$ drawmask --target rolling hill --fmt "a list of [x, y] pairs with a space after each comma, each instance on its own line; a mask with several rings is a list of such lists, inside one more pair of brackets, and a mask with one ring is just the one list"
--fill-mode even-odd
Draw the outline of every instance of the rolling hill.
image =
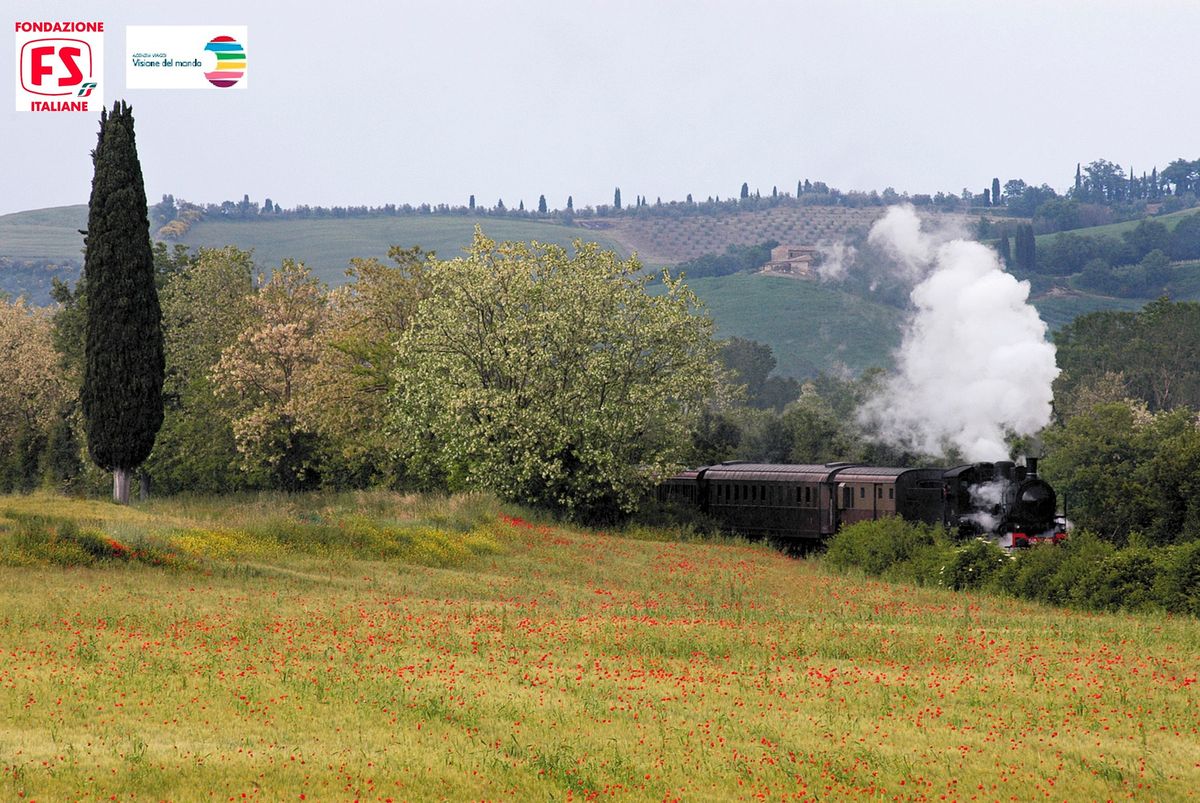
[[0, 216], [0, 257], [34, 260], [44, 259], [55, 260], [82, 260], [83, 237], [78, 231], [87, 227], [87, 204], [76, 205], [19, 212]]
[[290, 257], [302, 261], [322, 280], [332, 285], [341, 284], [349, 260], [354, 257], [385, 257], [390, 246], [420, 246], [445, 258], [460, 256], [462, 249], [470, 244], [476, 225], [493, 240], [535, 240], [569, 247], [575, 239], [595, 240], [605, 247], [627, 255], [628, 251], [604, 233], [549, 222], [518, 220], [494, 217], [438, 216], [327, 219], [270, 219], [258, 221], [204, 221], [196, 224], [180, 242], [191, 247], [216, 247], [231, 244], [254, 252], [256, 263], [264, 269], [279, 265], [282, 259]]
[[[782, 242], [815, 242], [833, 240], [869, 226], [881, 210], [819, 207], [778, 207], [720, 216], [589, 219], [572, 226], [554, 222], [479, 216], [435, 215], [395, 217], [203, 221], [194, 225], [182, 242], [190, 247], [234, 245], [254, 252], [257, 264], [265, 271], [288, 256], [304, 261], [320, 278], [333, 286], [344, 281], [344, 271], [351, 257], [385, 256], [390, 245], [419, 245], [449, 259], [469, 243], [477, 223], [489, 237], [499, 240], [536, 240], [569, 246], [575, 238], [593, 240], [624, 255], [636, 252], [648, 267], [671, 265], [702, 253], [723, 251], [730, 243], [751, 244], [774, 238]], [[694, 280], [688, 282], [710, 310], [721, 336], [740, 336], [767, 343], [774, 349], [781, 375], [803, 377], [822, 371], [858, 371], [874, 365], [887, 365], [900, 336], [903, 312], [820, 283], [772, 276], [739, 274]], [[0, 292], [28, 295], [34, 303], [49, 303], [50, 277], [75, 278], [84, 240], [78, 231], [86, 225], [85, 204], [0, 215]], [[1138, 309], [1146, 300], [1104, 297], [1070, 288], [1058, 288], [1033, 299], [1044, 320], [1055, 330], [1084, 312]], [[1200, 262], [1180, 266], [1171, 290], [1175, 299], [1200, 299]], [[1136, 222], [1079, 230], [1081, 234], [1118, 233]], [[1171, 226], [1194, 209], [1157, 218]], [[38, 260], [54, 264], [32, 266]]]
[[856, 373], [873, 366], [891, 364], [891, 353], [900, 342], [901, 311], [881, 304], [875, 304], [825, 284], [784, 277], [739, 273], [726, 276], [691, 280], [687, 283], [705, 303], [714, 319], [720, 337], [738, 336], [766, 343], [772, 347], [777, 360], [776, 372], [784, 376], [803, 378], [823, 372], [841, 373], [847, 370]]
[[881, 207], [855, 208], [820, 206], [781, 206], [731, 214], [678, 217], [631, 216], [598, 221], [582, 221], [580, 225], [591, 227], [593, 231], [607, 235], [631, 252], [635, 250], [648, 265], [671, 265], [709, 253], [721, 253], [730, 245], [753, 245], [772, 239], [784, 244], [813, 244], [841, 241], [856, 231], [865, 232], [884, 211]]
[[1199, 214], [1196, 208], [1190, 208], [1167, 214], [1085, 228], [1073, 229], [1068, 232], [1059, 232], [1037, 235], [1035, 239], [1039, 248], [1048, 246], [1050, 242], [1060, 234], [1067, 233], [1089, 237], [1104, 236], [1120, 237], [1123, 233], [1133, 230], [1143, 220], [1152, 220], [1164, 224], [1168, 230], [1173, 230], [1180, 221], [1189, 216]]

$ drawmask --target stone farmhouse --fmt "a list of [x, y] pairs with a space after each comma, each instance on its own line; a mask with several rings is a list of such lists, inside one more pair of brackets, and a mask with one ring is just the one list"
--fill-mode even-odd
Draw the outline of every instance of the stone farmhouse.
[[772, 249], [770, 262], [762, 268], [763, 273], [803, 277], [810, 277], [814, 275], [815, 265], [818, 259], [819, 249], [812, 246], [780, 245]]

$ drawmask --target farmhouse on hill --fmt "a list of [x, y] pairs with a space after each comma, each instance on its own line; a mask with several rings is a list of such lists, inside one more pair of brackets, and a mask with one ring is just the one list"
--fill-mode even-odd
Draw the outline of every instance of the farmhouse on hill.
[[818, 260], [819, 249], [812, 246], [780, 245], [771, 250], [771, 261], [761, 269], [765, 273], [803, 277], [811, 277], [815, 266]]

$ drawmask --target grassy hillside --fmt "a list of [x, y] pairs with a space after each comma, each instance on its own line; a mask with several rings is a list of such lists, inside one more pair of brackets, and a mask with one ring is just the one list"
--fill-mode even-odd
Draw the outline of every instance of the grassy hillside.
[[82, 260], [83, 237], [78, 231], [87, 227], [87, 204], [27, 211], [0, 216], [0, 257], [11, 257], [23, 259]]
[[722, 337], [739, 336], [771, 344], [778, 363], [777, 372], [785, 376], [802, 377], [848, 368], [856, 372], [872, 366], [891, 364], [891, 353], [899, 343], [899, 328], [903, 313], [893, 308], [868, 302], [819, 282], [742, 273], [721, 277], [689, 280], [688, 284], [707, 305]]
[[1100, 311], [1129, 311], [1139, 309], [1148, 302], [1144, 299], [1132, 299], [1105, 297], [1072, 292], [1059, 294], [1047, 295], [1033, 300], [1033, 304], [1052, 331], [1060, 329], [1080, 315]]
[[[468, 243], [478, 222], [493, 239], [538, 240], [568, 245], [576, 238], [597, 241], [626, 255], [636, 250], [648, 266], [671, 264], [702, 253], [723, 251], [729, 243], [755, 244], [771, 238], [786, 242], [810, 242], [835, 239], [854, 229], [867, 229], [880, 209], [780, 208], [715, 217], [670, 219], [632, 218], [587, 222], [587, 228], [532, 221], [444, 216], [197, 223], [184, 241], [189, 246], [235, 245], [254, 250], [258, 264], [266, 271], [286, 257], [301, 259], [329, 284], [340, 284], [350, 257], [385, 256], [389, 245], [420, 245], [452, 258]], [[746, 274], [693, 281], [692, 286], [708, 305], [723, 336], [737, 335], [769, 343], [774, 348], [781, 374], [800, 377], [845, 366], [856, 371], [872, 365], [887, 365], [899, 337], [900, 314], [891, 308], [877, 306], [816, 283]], [[29, 294], [36, 303], [47, 303], [50, 276], [68, 274], [40, 269], [5, 269], [3, 259], [80, 259], [87, 207], [80, 205], [0, 215], [0, 291]], [[1034, 301], [1046, 320], [1055, 330], [1082, 313], [1104, 309], [1136, 309], [1144, 301], [1103, 297], [1077, 291], [1046, 296]], [[1184, 266], [1171, 291], [1175, 299], [1200, 298], [1200, 265]], [[1137, 224], [1132, 222], [1079, 231], [1118, 233]], [[1194, 209], [1157, 218], [1171, 226]]]
[[[681, 542], [662, 532], [637, 531], [624, 536], [530, 522], [479, 497], [437, 501], [376, 493], [342, 497], [304, 496], [161, 501], [139, 510], [51, 497], [0, 497], [0, 580], [8, 590], [0, 601], [0, 709], [0, 789], [6, 799], [506, 799], [1017, 799], [1183, 799], [1200, 787], [1200, 716], [1194, 704], [1200, 648], [1195, 620], [1068, 612], [1000, 598], [902, 586], [832, 574], [816, 561], [794, 561], [762, 547], [729, 542]], [[80, 542], [106, 556], [78, 559]]]
[[470, 243], [476, 224], [494, 240], [535, 240], [569, 246], [576, 238], [600, 242], [604, 247], [624, 251], [604, 233], [544, 222], [477, 217], [425, 216], [304, 220], [265, 220], [250, 222], [202, 222], [194, 225], [182, 242], [190, 246], [216, 247], [229, 244], [254, 251], [256, 263], [265, 270], [278, 265], [285, 256], [301, 260], [323, 280], [331, 284], [340, 284], [351, 257], [385, 257], [389, 247], [396, 244], [405, 247], [416, 245], [436, 252], [441, 258], [452, 258], [461, 254], [461, 249]]
[[[1156, 221], [1164, 224], [1169, 230], [1173, 230], [1179, 221], [1191, 215], [1200, 214], [1197, 209], [1193, 208], [1179, 211], [1172, 213], [1135, 220], [1071, 230], [1069, 233], [1087, 236], [1098, 236], [1105, 235], [1119, 238], [1124, 232], [1133, 230], [1143, 219]], [[1045, 245], [1060, 234], [1069, 232], [1057, 232], [1049, 234], [1037, 235], [1035, 239], [1039, 248]]]

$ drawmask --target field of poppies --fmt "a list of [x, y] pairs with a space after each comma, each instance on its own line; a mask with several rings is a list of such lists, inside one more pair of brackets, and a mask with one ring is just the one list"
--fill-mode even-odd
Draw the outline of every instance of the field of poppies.
[[1200, 623], [1190, 618], [1090, 614], [838, 575], [814, 560], [793, 560], [759, 545], [694, 540], [669, 531], [594, 532], [546, 523], [482, 497], [426, 498], [374, 494], [163, 501], [132, 509], [45, 496], [0, 498], [0, 798], [9, 800], [124, 799], [726, 799], [735, 798], [971, 800], [1187, 799], [1200, 789]]

